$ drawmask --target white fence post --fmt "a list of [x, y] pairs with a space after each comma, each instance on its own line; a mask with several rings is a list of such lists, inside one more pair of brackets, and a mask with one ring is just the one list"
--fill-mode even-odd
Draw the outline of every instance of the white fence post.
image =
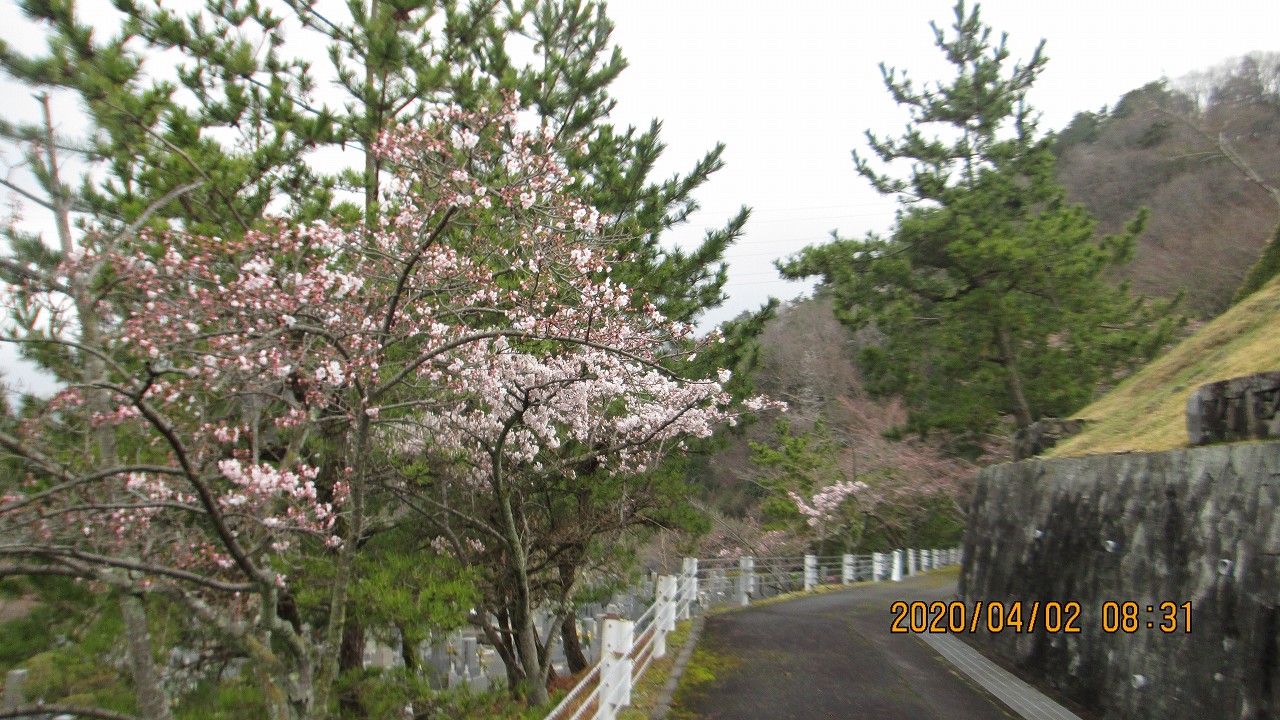
[[891, 580], [894, 582], [900, 582], [902, 579], [903, 561], [903, 551], [899, 549], [892, 552], [892, 561]]
[[885, 559], [882, 553], [876, 552], [872, 554], [872, 580], [878, 582], [885, 578]]
[[908, 577], [913, 576], [917, 574], [917, 549], [906, 549], [907, 557], [907, 568], [906, 573]]
[[805, 592], [812, 591], [818, 584], [818, 577], [817, 556], [806, 554], [804, 557], [804, 588]]
[[683, 578], [681, 584], [683, 595], [683, 600], [680, 605], [679, 619], [684, 620], [690, 617], [691, 608], [698, 598], [698, 558], [684, 558], [683, 565]]
[[754, 589], [754, 558], [749, 556], [740, 557], [739, 563], [738, 592], [740, 605], [745, 606], [749, 604], [751, 594]]
[[657, 599], [658, 607], [655, 613], [654, 649], [652, 654], [654, 658], [663, 658], [666, 654], [666, 634], [675, 630], [677, 597], [677, 576], [659, 576], [657, 583]]
[[854, 582], [855, 566], [855, 560], [853, 555], [849, 554], [844, 554], [842, 558], [842, 584], [847, 585]]
[[634, 639], [634, 623], [614, 617], [609, 617], [604, 620], [603, 643], [603, 651], [600, 663], [600, 680], [598, 709], [595, 720], [616, 720], [618, 708], [630, 706], [631, 681], [633, 660], [630, 655]]

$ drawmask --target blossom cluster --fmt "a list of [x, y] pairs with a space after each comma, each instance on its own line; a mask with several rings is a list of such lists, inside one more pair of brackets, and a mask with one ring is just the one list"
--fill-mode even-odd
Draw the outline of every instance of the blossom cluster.
[[822, 489], [807, 500], [793, 491], [788, 491], [788, 495], [796, 505], [800, 513], [805, 516], [810, 527], [821, 528], [836, 520], [839, 510], [846, 500], [868, 489], [868, 485], [863, 481], [838, 481]]
[[[666, 369], [667, 353], [692, 343], [693, 327], [669, 321], [641, 294], [612, 278], [605, 234], [612, 220], [571, 195], [576, 180], [543, 131], [521, 132], [511, 102], [491, 112], [443, 108], [432, 124], [383, 136], [373, 148], [394, 171], [387, 213], [368, 224], [297, 223], [278, 218], [233, 238], [143, 228], [130, 246], [69, 254], [56, 274], [84, 278], [111, 267], [111, 290], [100, 298], [106, 378], [89, 388], [70, 388], [50, 404], [45, 429], [81, 412], [91, 428], [125, 443], [160, 468], [110, 475], [82, 484], [83, 497], [64, 492], [29, 502], [24, 494], [0, 507], [0, 532], [39, 530], [40, 542], [73, 544], [236, 581], [283, 583], [280, 573], [245, 578], [248, 564], [273, 565], [267, 554], [296, 550], [299, 534], [338, 544], [332, 533], [352, 483], [366, 481], [340, 466], [321, 484], [318, 458], [308, 456], [306, 439], [414, 423], [433, 445], [468, 457], [477, 487], [493, 477], [493, 460], [538, 471], [572, 443], [610, 472], [644, 472], [662, 453], [732, 418], [726, 373], [699, 381], [683, 380]], [[50, 308], [66, 305], [60, 287], [27, 288], [23, 294]], [[22, 438], [37, 445], [58, 434], [31, 426]], [[93, 475], [90, 457], [68, 463], [70, 471]], [[465, 538], [463, 547], [482, 553], [480, 541]]]
[[[500, 453], [506, 466], [525, 465], [541, 471], [547, 454], [571, 442], [586, 448], [606, 448], [594, 460], [608, 472], [643, 473], [656, 458], [665, 440], [678, 444], [686, 437], [706, 437], [729, 416], [729, 396], [716, 381], [686, 382], [674, 379], [663, 371], [614, 352], [569, 344], [554, 355], [519, 350], [504, 338], [472, 347], [467, 359], [453, 366], [466, 389], [438, 411], [420, 419], [432, 445], [468, 449], [479, 482], [489, 477], [494, 452]], [[568, 466], [558, 470], [572, 477], [575, 471]]]

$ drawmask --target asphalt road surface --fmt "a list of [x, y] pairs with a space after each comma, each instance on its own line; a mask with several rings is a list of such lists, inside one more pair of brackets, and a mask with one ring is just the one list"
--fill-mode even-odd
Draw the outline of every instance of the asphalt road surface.
[[692, 664], [682, 680], [670, 719], [743, 720], [875, 719], [880, 720], [1016, 720], [1017, 716], [972, 682], [915, 635], [890, 633], [892, 601], [947, 600], [955, 594], [955, 573], [943, 571], [895, 583], [880, 583], [845, 589], [708, 616]]

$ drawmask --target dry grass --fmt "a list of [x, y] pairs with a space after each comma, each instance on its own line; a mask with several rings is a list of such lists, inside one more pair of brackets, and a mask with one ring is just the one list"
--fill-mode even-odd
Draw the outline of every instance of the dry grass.
[[1263, 371], [1280, 369], [1280, 279], [1277, 279], [1222, 315], [1207, 324], [1170, 351], [1124, 381], [1115, 389], [1075, 415], [1088, 421], [1085, 431], [1047, 452], [1048, 456], [1073, 456], [1126, 451], [1159, 451], [1187, 446], [1187, 438], [1184, 414], [1188, 397], [1199, 386], [1210, 382]]

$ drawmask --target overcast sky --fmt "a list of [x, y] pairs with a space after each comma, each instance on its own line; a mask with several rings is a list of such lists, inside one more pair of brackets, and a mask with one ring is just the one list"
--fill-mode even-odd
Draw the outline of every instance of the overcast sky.
[[[895, 205], [874, 193], [854, 171], [849, 151], [865, 147], [863, 130], [892, 135], [906, 120], [884, 91], [878, 68], [880, 62], [906, 70], [919, 82], [946, 78], [947, 68], [934, 45], [928, 22], [951, 23], [952, 0], [901, 0], [871, 3], [848, 0], [794, 0], [784, 3], [749, 0], [611, 0], [608, 13], [616, 23], [614, 38], [631, 64], [611, 90], [619, 101], [614, 120], [646, 127], [652, 117], [662, 119], [668, 151], [659, 167], [660, 176], [687, 169], [718, 141], [727, 144], [726, 165], [696, 196], [705, 210], [672, 238], [685, 244], [700, 238], [706, 227], [719, 226], [742, 204], [755, 208], [746, 236], [730, 252], [729, 303], [705, 318], [704, 327], [760, 305], [770, 296], [790, 298], [808, 290], [808, 284], [779, 281], [771, 261], [825, 239], [833, 229], [848, 237], [889, 228]], [[1123, 93], [1163, 77], [1176, 78], [1249, 52], [1280, 50], [1280, 1], [1256, 0], [1156, 4], [1131, 0], [1080, 0], [1049, 3], [1036, 0], [990, 0], [981, 4], [983, 19], [998, 32], [1008, 32], [1013, 58], [1027, 58], [1041, 38], [1047, 40], [1048, 67], [1029, 98], [1044, 114], [1042, 129], [1061, 129], [1076, 112], [1113, 104]], [[31, 51], [39, 36], [25, 31], [12, 3], [0, 3], [5, 40]], [[0, 93], [29, 104], [28, 91], [0, 81]], [[101, 11], [106, 0], [81, 3], [83, 12]], [[13, 365], [13, 354], [0, 347], [0, 365]]]
[[[850, 150], [865, 148], [864, 129], [885, 135], [902, 129], [906, 119], [884, 91], [878, 63], [906, 69], [918, 81], [945, 79], [948, 66], [934, 47], [929, 21], [950, 25], [953, 0], [897, 0], [893, 2], [798, 0], [783, 3], [748, 0], [611, 0], [608, 13], [616, 23], [615, 40], [631, 64], [612, 89], [619, 100], [615, 120], [645, 125], [651, 117], [662, 118], [668, 148], [663, 174], [687, 168], [718, 141], [727, 144], [726, 166], [697, 196], [706, 211], [694, 217], [694, 226], [676, 236], [691, 242], [743, 204], [755, 208], [746, 236], [730, 253], [729, 303], [707, 318], [716, 322], [758, 305], [769, 295], [787, 299], [808, 289], [808, 284], [779, 281], [771, 260], [825, 239], [834, 228], [846, 237], [889, 228], [895, 206], [872, 191], [853, 169]], [[981, 3], [982, 19], [997, 32], [1007, 32], [1013, 59], [1028, 58], [1041, 38], [1047, 41], [1048, 66], [1029, 98], [1044, 115], [1042, 129], [1062, 129], [1076, 112], [1113, 104], [1123, 93], [1163, 77], [1175, 78], [1249, 52], [1280, 50], [1280, 2], [1252, 0], [1153, 3], [1128, 0], [1045, 2], [1038, 0], [991, 0]]]

